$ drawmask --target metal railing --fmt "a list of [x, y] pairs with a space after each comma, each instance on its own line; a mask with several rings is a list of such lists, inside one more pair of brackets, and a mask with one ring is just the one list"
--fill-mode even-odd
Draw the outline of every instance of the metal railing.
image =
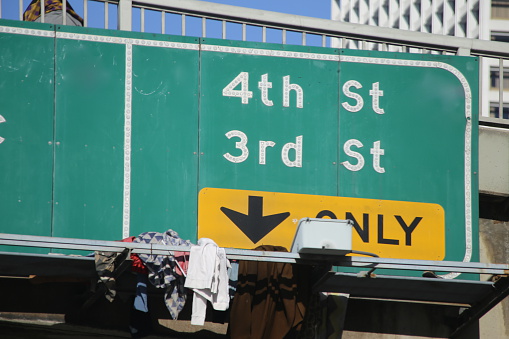
[[[314, 46], [422, 53], [449, 54], [482, 57], [482, 63], [480, 79], [482, 121], [494, 123], [509, 124], [509, 120], [504, 118], [503, 107], [509, 105], [509, 88], [504, 88], [504, 67], [509, 68], [509, 44], [506, 43], [425, 33], [335, 21], [253, 9], [194, 0], [74, 0], [71, 5], [83, 17], [85, 26], [110, 29], [113, 27], [122, 30], [181, 35], [186, 35], [248, 41], [268, 42]], [[498, 88], [490, 90], [490, 71], [494, 68], [498, 68]], [[19, 6], [18, 20], [22, 20], [25, 3], [29, 0], [18, 0]], [[5, 7], [6, 0], [0, 0], [0, 17], [5, 18], [2, 12], [2, 1]]]
[[[335, 266], [377, 269], [389, 269], [419, 271], [433, 271], [454, 272], [478, 274], [505, 275], [509, 274], [509, 264], [499, 264], [467, 262], [420, 260], [414, 260], [353, 256], [318, 254], [301, 254], [293, 252], [275, 252], [225, 248], [226, 255], [229, 259], [253, 261], [259, 261], [308, 264], [330, 264]], [[173, 246], [156, 244], [80, 239], [0, 233], [0, 245], [15, 246], [23, 246], [41, 248], [75, 250], [121, 252], [128, 248], [131, 253], [161, 255], [169, 255], [173, 251], [190, 251], [190, 247], [184, 246]]]

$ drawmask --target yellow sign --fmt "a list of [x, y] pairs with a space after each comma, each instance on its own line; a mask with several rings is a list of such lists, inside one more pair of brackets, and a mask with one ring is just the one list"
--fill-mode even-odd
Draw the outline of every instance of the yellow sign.
[[299, 220], [306, 217], [317, 218], [350, 219], [354, 224], [352, 246], [354, 250], [370, 252], [386, 258], [434, 260], [443, 260], [445, 256], [445, 216], [443, 208], [438, 204], [326, 196], [210, 188], [204, 188], [199, 193], [198, 237], [212, 238], [220, 247], [252, 249], [262, 244], [279, 245], [290, 249]]

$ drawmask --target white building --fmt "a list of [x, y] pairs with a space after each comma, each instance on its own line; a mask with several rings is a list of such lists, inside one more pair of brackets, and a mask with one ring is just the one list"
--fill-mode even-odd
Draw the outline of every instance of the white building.
[[[479, 39], [509, 42], [509, 0], [349, 0], [332, 0], [332, 8], [331, 15], [333, 20], [415, 31]], [[499, 112], [500, 102], [503, 101], [503, 117], [509, 120], [509, 62], [504, 62], [503, 81], [499, 78], [501, 66], [498, 59], [484, 59], [481, 64], [482, 90], [482, 103], [481, 116], [500, 118]], [[349, 42], [348, 48], [357, 48], [354, 42]], [[372, 44], [368, 48], [373, 48]]]

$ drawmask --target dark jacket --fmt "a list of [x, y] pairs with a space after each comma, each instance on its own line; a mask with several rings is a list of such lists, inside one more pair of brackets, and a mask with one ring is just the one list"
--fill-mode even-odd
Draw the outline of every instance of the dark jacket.
[[[309, 280], [310, 276], [310, 270], [308, 266], [303, 266], [283, 263], [267, 262], [241, 261], [239, 265], [239, 272], [237, 289], [230, 312], [230, 324], [229, 331], [232, 339], [271, 339], [296, 338], [302, 326], [304, 318], [307, 300], [310, 292]], [[288, 251], [283, 247], [278, 246], [262, 245], [254, 250], [269, 251]]]

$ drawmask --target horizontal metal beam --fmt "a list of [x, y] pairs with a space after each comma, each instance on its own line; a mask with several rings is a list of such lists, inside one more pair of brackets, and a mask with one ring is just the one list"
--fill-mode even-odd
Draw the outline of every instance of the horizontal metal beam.
[[484, 126], [498, 127], [500, 128], [509, 129], [509, 119], [493, 118], [492, 117], [480, 116], [479, 119], [479, 125]]
[[[351, 267], [423, 271], [452, 272], [482, 274], [505, 275], [509, 274], [509, 264], [498, 264], [463, 262], [445, 261], [415, 260], [365, 257], [357, 256], [345, 256], [318, 254], [303, 254], [287, 252], [279, 252], [261, 251], [226, 248], [226, 253], [229, 259], [256, 261], [264, 261], [288, 263], [317, 264], [328, 264], [345, 267]], [[121, 252], [127, 248], [136, 253], [162, 255], [168, 255], [172, 251], [190, 251], [190, 246], [169, 246], [157, 244], [134, 243], [114, 241], [91, 240], [68, 238], [22, 235], [0, 233], [0, 245], [36, 247], [91, 251], [100, 251]]]
[[448, 272], [471, 273], [482, 274], [505, 275], [509, 274], [509, 265], [505, 264], [478, 263], [474, 262], [439, 261], [425, 260], [414, 260], [386, 258], [379, 258], [355, 256], [335, 256], [313, 255], [301, 255], [301, 258], [317, 261], [318, 260], [329, 262], [336, 266], [351, 267], [365, 267], [365, 268], [410, 270], [423, 271]]
[[191, 247], [179, 246], [168, 246], [156, 244], [136, 243], [113, 241], [109, 241], [82, 239], [38, 236], [21, 235], [13, 234], [2, 234], [0, 236], [0, 245], [20, 246], [65, 249], [89, 251], [121, 252], [126, 248], [131, 249], [133, 253], [137, 253], [163, 255], [168, 255], [170, 251], [189, 251]]
[[146, 7], [157, 9], [177, 12], [204, 17], [247, 23], [255, 25], [307, 32], [307, 33], [357, 39], [373, 42], [379, 42], [418, 48], [445, 50], [453, 52], [464, 51], [470, 51], [472, 55], [496, 57], [509, 57], [509, 50], [506, 43], [419, 32], [415, 32], [392, 28], [380, 27], [336, 21], [248, 8], [193, 0], [133, 0], [133, 6]]

